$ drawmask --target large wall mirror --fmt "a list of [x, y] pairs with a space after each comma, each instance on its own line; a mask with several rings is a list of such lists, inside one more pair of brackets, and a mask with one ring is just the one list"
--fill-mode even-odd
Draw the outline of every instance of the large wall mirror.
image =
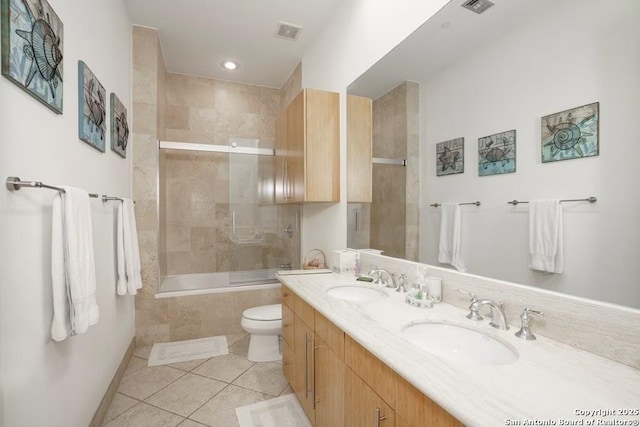
[[[453, 0], [347, 88], [348, 94], [372, 99], [373, 157], [405, 160], [405, 166], [373, 164], [373, 203], [348, 204], [349, 247], [376, 247], [389, 236], [403, 239], [401, 250], [384, 254], [437, 265], [441, 210], [433, 203], [481, 201], [481, 206], [461, 205], [462, 253], [468, 272], [564, 293], [640, 308], [640, 177], [640, 132], [634, 128], [640, 117], [640, 28], [636, 22], [640, 12], [638, 0], [619, 0], [614, 3], [597, 0], [492, 0], [496, 4], [480, 15], [462, 7], [462, 0]], [[599, 155], [584, 157], [584, 150], [574, 149], [569, 155], [574, 159], [542, 162], [542, 117], [595, 102], [599, 103]], [[562, 274], [544, 273], [528, 269], [529, 235], [529, 204], [509, 205], [509, 200], [560, 199], [579, 199], [596, 196], [597, 202], [562, 202], [564, 268]], [[479, 169], [487, 153], [480, 148], [478, 139], [515, 129], [515, 172], [488, 175]], [[464, 173], [439, 176], [436, 172], [437, 143], [464, 137]], [[566, 112], [552, 119], [566, 122], [569, 118]], [[374, 240], [379, 225], [387, 234]], [[357, 216], [359, 234], [354, 231]]]

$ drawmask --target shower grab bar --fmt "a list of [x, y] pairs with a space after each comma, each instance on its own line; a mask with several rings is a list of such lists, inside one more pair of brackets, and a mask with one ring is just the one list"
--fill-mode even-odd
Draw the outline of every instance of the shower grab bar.
[[373, 157], [372, 160], [372, 164], [382, 164], [393, 165], [406, 166], [406, 159], [402, 159], [384, 158]]
[[[460, 205], [471, 205], [480, 206], [482, 202], [478, 201], [474, 201], [476, 202], [469, 202], [457, 203]], [[442, 206], [442, 204], [438, 203], [434, 203], [429, 206], [436, 207], [436, 208]]]
[[[559, 201], [562, 202], [570, 202], [587, 201], [591, 203], [595, 203], [597, 200], [597, 198], [593, 196], [590, 197], [581, 199], [563, 199]], [[513, 201], [508, 201], [507, 203], [515, 206], [522, 203], [523, 204], [529, 203], [529, 201], [525, 201], [511, 200]]]

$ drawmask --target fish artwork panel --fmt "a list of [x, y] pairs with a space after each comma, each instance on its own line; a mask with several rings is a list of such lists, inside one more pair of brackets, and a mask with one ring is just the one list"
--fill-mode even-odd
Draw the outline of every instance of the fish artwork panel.
[[111, 93], [110, 97], [111, 103], [111, 149], [122, 157], [126, 159], [126, 151], [129, 140], [129, 126], [127, 118], [127, 111], [125, 107], [116, 95], [115, 93]]
[[83, 61], [78, 61], [78, 94], [79, 138], [100, 151], [105, 153], [106, 127], [106, 91], [95, 75]]
[[454, 139], [442, 142], [436, 144], [436, 176], [443, 176], [462, 173], [464, 172], [464, 137]]
[[58, 114], [62, 114], [63, 108], [63, 23], [46, 0], [1, 0], [0, 15], [2, 22], [2, 32], [1, 43], [2, 47], [1, 64], [1, 73], [36, 99]]
[[516, 171], [516, 129], [483, 137], [478, 139], [478, 176], [486, 176], [499, 174], [512, 173]]
[[549, 162], [595, 156], [599, 156], [599, 103], [597, 102], [542, 117], [541, 122], [541, 136], [542, 162]]

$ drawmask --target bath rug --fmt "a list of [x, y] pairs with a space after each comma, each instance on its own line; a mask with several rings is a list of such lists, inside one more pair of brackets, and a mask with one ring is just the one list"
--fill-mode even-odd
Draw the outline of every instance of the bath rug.
[[148, 361], [148, 366], [155, 366], [178, 362], [182, 362], [200, 359], [204, 359], [229, 354], [226, 336], [217, 336], [205, 338], [165, 343], [157, 343], [153, 345]]
[[254, 404], [236, 408], [236, 414], [241, 427], [312, 427], [294, 394], [288, 394], [272, 399], [258, 402]]

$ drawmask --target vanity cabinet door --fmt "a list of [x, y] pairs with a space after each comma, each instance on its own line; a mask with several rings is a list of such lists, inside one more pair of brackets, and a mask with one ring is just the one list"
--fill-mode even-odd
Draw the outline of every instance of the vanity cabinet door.
[[295, 315], [294, 362], [293, 366], [294, 374], [294, 380], [292, 386], [295, 385], [294, 390], [297, 398], [311, 422], [314, 423], [315, 417], [313, 401], [314, 397], [314, 391], [313, 387], [314, 375], [314, 335], [313, 330], [302, 321], [300, 317]]
[[345, 410], [344, 425], [351, 427], [395, 427], [395, 414], [391, 407], [377, 394], [356, 374], [352, 370], [347, 368], [345, 378]]
[[396, 420], [396, 427], [421, 427], [426, 425], [437, 427], [464, 427], [460, 422], [401, 377], [397, 375], [396, 382], [396, 402], [395, 409], [397, 417]]
[[283, 340], [282, 343], [282, 353], [283, 373], [285, 377], [291, 386], [292, 389], [295, 390], [300, 387], [296, 384], [295, 369], [295, 354], [292, 348], [287, 342]]
[[315, 350], [315, 377], [314, 381], [315, 397], [315, 423], [316, 427], [342, 427], [344, 424], [344, 395], [345, 365], [342, 359], [332, 349], [329, 345], [316, 334]]

